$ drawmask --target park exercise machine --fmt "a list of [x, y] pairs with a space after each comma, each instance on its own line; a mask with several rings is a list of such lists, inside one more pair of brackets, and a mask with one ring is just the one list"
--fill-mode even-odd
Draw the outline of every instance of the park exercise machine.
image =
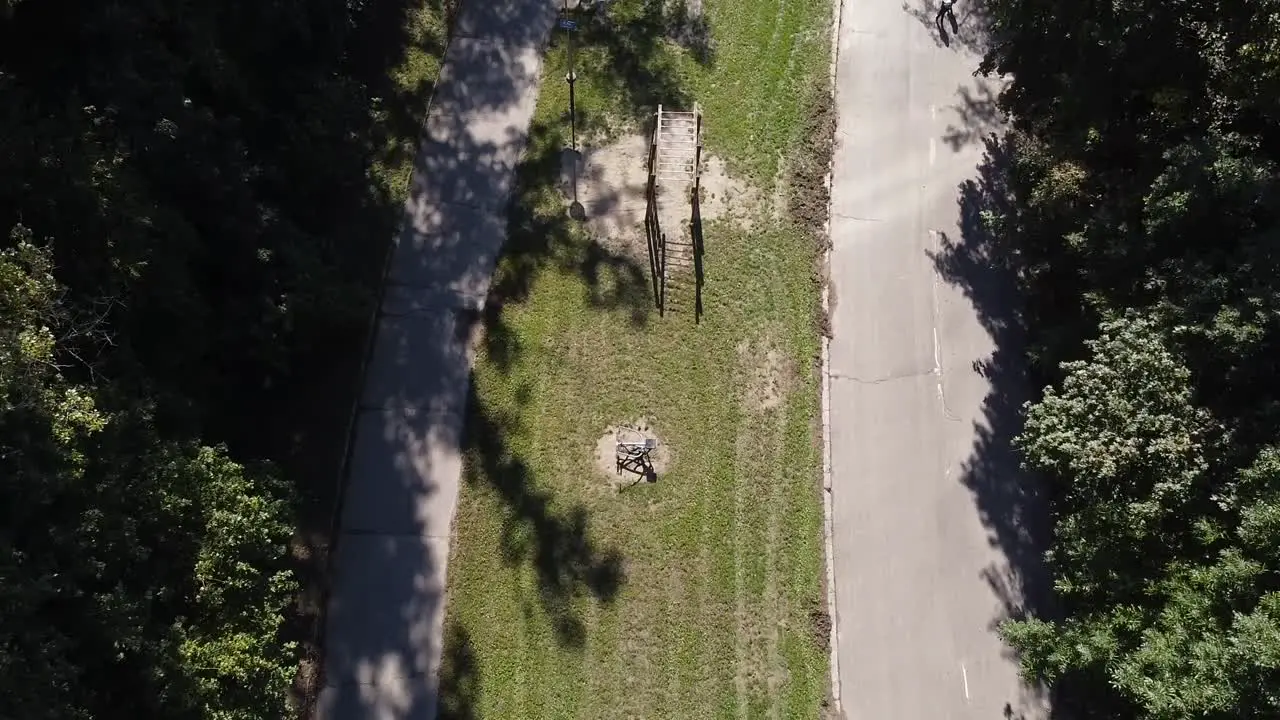
[[622, 427], [615, 430], [615, 454], [617, 474], [622, 476], [625, 472], [636, 476], [635, 482], [645, 481], [654, 482], [657, 478], [652, 455], [659, 445], [657, 439], [646, 437], [635, 428]]

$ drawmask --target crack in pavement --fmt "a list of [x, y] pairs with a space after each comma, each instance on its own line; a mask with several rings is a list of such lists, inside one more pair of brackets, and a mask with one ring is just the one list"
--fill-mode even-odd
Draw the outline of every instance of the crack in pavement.
[[938, 374], [936, 370], [931, 368], [927, 370], [896, 374], [876, 379], [866, 379], [851, 375], [844, 374], [832, 371], [829, 375], [832, 379], [841, 380], [846, 380], [865, 385], [877, 385], [893, 381], [931, 376]]
[[854, 216], [836, 212], [830, 213], [835, 217], [843, 219], [864, 222], [883, 222], [883, 220], [879, 218], [870, 218]]
[[851, 375], [835, 372], [829, 372], [829, 379], [848, 381], [863, 385], [879, 385], [904, 380], [926, 377], [937, 377], [937, 393], [940, 406], [944, 419], [951, 422], [961, 422], [961, 418], [953, 413], [948, 404], [943, 386], [944, 380], [944, 372], [939, 366], [931, 369], [898, 374], [872, 379], [866, 379]]

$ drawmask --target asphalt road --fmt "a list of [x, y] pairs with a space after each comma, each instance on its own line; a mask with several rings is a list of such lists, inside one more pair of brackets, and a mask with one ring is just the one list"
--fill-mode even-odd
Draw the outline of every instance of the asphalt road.
[[1011, 357], [1017, 334], [1005, 328], [1014, 306], [1003, 277], [984, 258], [983, 235], [971, 217], [981, 207], [961, 192], [962, 182], [979, 179], [985, 150], [980, 136], [991, 131], [985, 100], [997, 89], [971, 76], [980, 58], [980, 12], [963, 1], [955, 8], [956, 31], [947, 24], [949, 44], [943, 44], [934, 21], [936, 5], [902, 5], [900, 0], [844, 0], [839, 36], [836, 103], [839, 116], [832, 194], [832, 339], [830, 347], [830, 408], [832, 508], [837, 640], [841, 705], [849, 720], [911, 720], [1037, 718], [1045, 716], [1042, 700], [1018, 681], [1016, 662], [998, 638], [993, 625], [1025, 604], [1023, 586], [1036, 586], [1038, 505], [1007, 448], [1023, 386]]

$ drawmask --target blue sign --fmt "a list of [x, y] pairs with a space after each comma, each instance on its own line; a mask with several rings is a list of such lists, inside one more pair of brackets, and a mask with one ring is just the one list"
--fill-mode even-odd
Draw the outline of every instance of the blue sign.
[[558, 24], [560, 28], [568, 31], [572, 31], [577, 29], [577, 24], [575, 21], [567, 19], [560, 19]]

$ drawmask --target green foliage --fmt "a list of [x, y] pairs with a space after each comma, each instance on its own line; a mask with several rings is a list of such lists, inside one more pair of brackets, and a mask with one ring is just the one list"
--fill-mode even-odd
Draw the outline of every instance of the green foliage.
[[143, 407], [107, 411], [96, 406], [95, 388], [72, 382], [59, 350], [80, 332], [64, 323], [73, 314], [61, 304], [62, 290], [50, 276], [49, 248], [31, 245], [28, 232], [18, 229], [16, 247], [0, 252], [0, 399], [0, 492], [6, 499], [0, 521], [0, 689], [12, 718], [96, 718], [119, 711], [135, 717], [279, 718], [295, 661], [291, 644], [280, 640], [281, 615], [294, 589], [283, 552], [291, 529], [287, 490], [265, 474], [251, 474], [220, 451], [157, 437], [154, 417]]
[[[295, 417], [310, 378], [334, 377], [333, 347], [357, 346], [397, 212], [387, 168], [404, 167], [381, 153], [404, 143], [374, 96], [391, 95], [385, 81], [402, 64], [420, 85], [404, 104], [417, 103], [431, 88], [424, 57], [402, 60], [402, 42], [382, 27], [400, 27], [401, 5], [293, 0], [199, 4], [178, 0], [117, 3], [0, 0], [0, 499], [0, 718], [272, 718], [286, 717], [299, 649], [285, 631], [298, 595], [289, 552], [302, 480], [280, 469], [297, 454]], [[436, 3], [417, 8], [421, 23], [441, 16]], [[393, 119], [417, 132], [412, 116]]]
[[1090, 360], [1067, 363], [1061, 390], [1048, 389], [1043, 399], [1030, 410], [1019, 446], [1029, 467], [1059, 482], [1057, 544], [1050, 556], [1057, 572], [1057, 591], [1069, 600], [1085, 602], [1100, 595], [1128, 600], [1140, 591], [1147, 570], [1157, 570], [1180, 541], [1177, 536], [1190, 505], [1200, 494], [1205, 468], [1205, 438], [1211, 426], [1208, 414], [1192, 405], [1188, 372], [1162, 344], [1156, 329], [1150, 321], [1127, 319], [1103, 323], [1100, 338], [1087, 343], [1092, 355]]
[[1013, 120], [1008, 207], [991, 223], [1017, 259], [1028, 311], [1032, 362], [1048, 385], [1041, 400], [1031, 406], [1018, 444], [1027, 466], [1045, 478], [1052, 490], [1054, 541], [1049, 557], [1064, 615], [1055, 620], [1032, 619], [1005, 624], [1004, 635], [1022, 653], [1024, 672], [1080, 698], [1079, 715], [1110, 718], [1272, 718], [1280, 715], [1280, 464], [1280, 365], [1280, 254], [1280, 2], [1132, 2], [1113, 5], [995, 0], [987, 5], [994, 42], [982, 68], [1012, 75], [1000, 104]]
[[292, 679], [294, 645], [275, 640], [283, 618], [281, 612], [297, 589], [294, 580], [281, 561], [281, 550], [291, 534], [287, 507], [279, 498], [287, 492], [274, 484], [269, 473], [255, 476], [226, 458], [221, 451], [203, 447], [193, 459], [192, 468], [202, 512], [203, 541], [195, 558], [194, 622], [180, 650], [188, 666], [197, 669], [201, 705], [210, 709], [209, 716], [223, 720], [246, 720], [262, 716], [261, 699], [280, 696]]

